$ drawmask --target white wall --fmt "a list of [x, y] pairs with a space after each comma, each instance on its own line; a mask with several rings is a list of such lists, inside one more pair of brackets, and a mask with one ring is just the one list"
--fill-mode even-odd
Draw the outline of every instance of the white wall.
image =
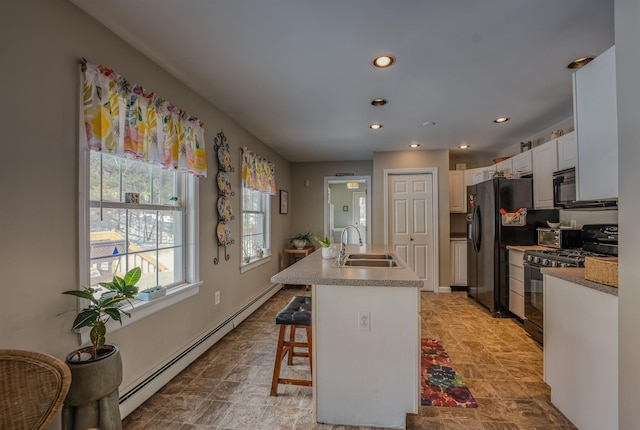
[[640, 427], [640, 409], [637, 404], [637, 400], [640, 396], [640, 342], [638, 338], [638, 327], [640, 327], [640, 296], [638, 263], [640, 259], [640, 230], [638, 226], [638, 213], [640, 213], [640, 202], [638, 190], [640, 183], [640, 84], [640, 25], [640, 3], [636, 0], [615, 0], [616, 79], [617, 83], [619, 158], [619, 225], [621, 233], [619, 247], [619, 397], [619, 429], [636, 429]]
[[[2, 99], [2, 167], [0, 171], [2, 206], [0, 213], [0, 347], [40, 351], [62, 358], [79, 346], [78, 336], [70, 331], [75, 312], [59, 314], [76, 306], [76, 299], [61, 295], [62, 291], [78, 287], [78, 161], [77, 157], [79, 61], [84, 56], [92, 63], [102, 63], [169, 100], [204, 121], [209, 177], [200, 181], [200, 272], [203, 284], [198, 295], [107, 336], [107, 340], [120, 346], [124, 364], [122, 392], [202, 334], [209, 331], [269, 286], [269, 278], [278, 271], [278, 258], [242, 276], [239, 271], [240, 251], [236, 244], [229, 248], [231, 259], [216, 266], [211, 262], [216, 254], [215, 228], [217, 219], [215, 177], [217, 163], [213, 149], [213, 138], [220, 129], [225, 129], [236, 170], [230, 179], [236, 194], [232, 199], [232, 207], [240, 212], [240, 147], [246, 146], [276, 163], [278, 188], [290, 189], [291, 184], [289, 163], [188, 88], [66, 0], [25, 0], [4, 2], [0, 20]], [[291, 232], [292, 215], [278, 215], [277, 199], [273, 198], [273, 241], [279, 246]], [[236, 238], [241, 228], [238, 215], [230, 226]], [[222, 303], [214, 307], [215, 290], [221, 290]]]

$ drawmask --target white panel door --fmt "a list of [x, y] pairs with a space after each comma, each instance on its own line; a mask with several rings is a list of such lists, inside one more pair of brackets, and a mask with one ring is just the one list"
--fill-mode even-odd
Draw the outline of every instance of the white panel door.
[[391, 243], [395, 251], [418, 276], [424, 280], [424, 290], [434, 291], [437, 281], [434, 276], [435, 256], [434, 252], [435, 248], [433, 226], [433, 178], [431, 174], [414, 174], [412, 175], [391, 175], [390, 185], [391, 207], [390, 213]]

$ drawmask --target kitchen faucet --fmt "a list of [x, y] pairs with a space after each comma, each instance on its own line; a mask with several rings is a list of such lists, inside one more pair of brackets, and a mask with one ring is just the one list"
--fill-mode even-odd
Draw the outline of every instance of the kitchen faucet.
[[363, 244], [359, 230], [356, 225], [349, 225], [344, 227], [341, 234], [341, 247], [338, 259], [338, 265], [342, 266], [344, 264], [346, 257], [346, 252], [345, 233], [349, 228], [353, 228], [358, 233], [359, 245], [362, 246]]

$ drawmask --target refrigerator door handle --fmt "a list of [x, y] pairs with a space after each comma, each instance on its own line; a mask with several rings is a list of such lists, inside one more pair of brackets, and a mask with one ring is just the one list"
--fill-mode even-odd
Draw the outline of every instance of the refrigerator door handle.
[[476, 208], [475, 204], [472, 208], [471, 221], [471, 242], [474, 252], [477, 252], [476, 241], [475, 242], [476, 236]]
[[480, 251], [482, 237], [481, 236], [481, 229], [479, 228], [479, 224], [481, 221], [481, 217], [480, 208], [477, 204], [474, 208], [474, 235], [473, 239], [474, 245], [476, 252]]

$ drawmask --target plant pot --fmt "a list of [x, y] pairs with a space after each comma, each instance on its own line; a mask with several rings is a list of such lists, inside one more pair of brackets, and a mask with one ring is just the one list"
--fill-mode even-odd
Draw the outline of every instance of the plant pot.
[[161, 297], [165, 296], [166, 292], [166, 287], [155, 287], [140, 291], [136, 296], [137, 299], [145, 301], [149, 301]]
[[307, 245], [307, 241], [303, 240], [294, 240], [293, 239], [292, 244], [296, 249], [304, 249]]
[[82, 361], [77, 361], [78, 354], [86, 353], [91, 347], [82, 348], [68, 355], [66, 361], [71, 371], [72, 379], [69, 391], [65, 399], [62, 414], [62, 430], [73, 430], [93, 428], [122, 430], [122, 426], [119, 405], [118, 388], [122, 381], [122, 363], [119, 350], [115, 345], [105, 344], [99, 351], [99, 358]]
[[331, 247], [322, 247], [321, 250], [323, 259], [328, 259], [335, 258], [336, 256], [335, 248]]

